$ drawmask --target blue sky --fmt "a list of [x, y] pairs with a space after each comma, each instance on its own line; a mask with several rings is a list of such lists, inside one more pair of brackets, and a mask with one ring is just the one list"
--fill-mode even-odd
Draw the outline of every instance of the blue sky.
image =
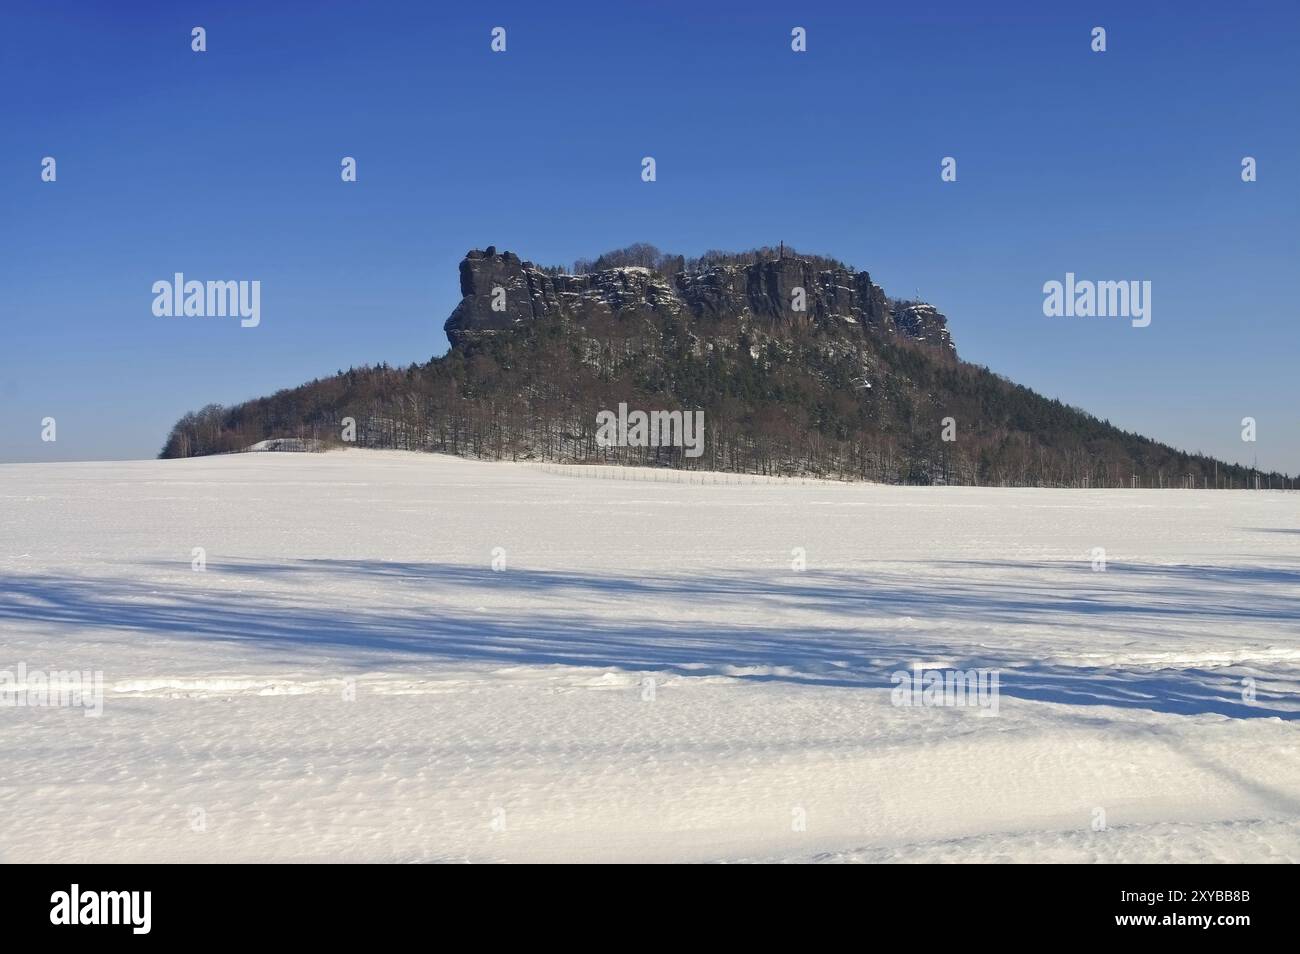
[[[468, 249], [493, 244], [543, 264], [563, 264], [639, 240], [686, 255], [784, 242], [865, 268], [891, 295], [921, 295], [947, 313], [961, 356], [1124, 426], [1183, 448], [1300, 472], [1300, 416], [1296, 408], [1300, 210], [1300, 73], [1294, 66], [1300, 22], [1295, 3], [1169, 4], [771, 3], [524, 4], [358, 3], [14, 3], [0, 12], [0, 217], [0, 461], [153, 457], [178, 416], [210, 402], [234, 403], [361, 363], [423, 361], [447, 349], [441, 325], [458, 300], [457, 263]], [[178, 271], [197, 279], [258, 279], [262, 284], [262, 325], [153, 316], [151, 284]], [[1044, 318], [1042, 284], [1070, 271], [1082, 278], [1152, 281], [1152, 325], [1138, 330], [1125, 321]], [[808, 29], [808, 53], [790, 51], [791, 27]], [[341, 157], [357, 157], [358, 182], [340, 181]], [[958, 159], [958, 181], [940, 182], [941, 157]], [[658, 182], [640, 181], [640, 158], [657, 158]], [[489, 51], [491, 27], [507, 28], [507, 52]], [[1241, 442], [1242, 417], [1258, 419], [1258, 443]], [[207, 28], [208, 52], [191, 52], [190, 29]], [[58, 442], [42, 443], [40, 420], [56, 417]], [[1092, 27], [1107, 28], [1107, 52], [1090, 51]], [[40, 181], [42, 157], [57, 158], [57, 182]], [[1242, 183], [1239, 163], [1257, 158], [1258, 182]]]

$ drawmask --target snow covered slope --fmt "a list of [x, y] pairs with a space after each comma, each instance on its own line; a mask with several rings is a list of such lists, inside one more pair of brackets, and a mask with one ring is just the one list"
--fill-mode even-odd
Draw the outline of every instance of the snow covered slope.
[[[0, 466], [0, 676], [0, 704], [32, 689], [32, 671], [103, 670], [103, 716], [67, 707], [0, 707], [0, 858], [10, 861], [382, 860], [387, 861], [603, 860], [1052, 861], [1300, 860], [1300, 497], [1278, 492], [1005, 490], [763, 482], [638, 471], [609, 480], [595, 473], [383, 451], [137, 462]], [[1000, 672], [998, 710], [891, 705], [891, 674], [917, 664]]]

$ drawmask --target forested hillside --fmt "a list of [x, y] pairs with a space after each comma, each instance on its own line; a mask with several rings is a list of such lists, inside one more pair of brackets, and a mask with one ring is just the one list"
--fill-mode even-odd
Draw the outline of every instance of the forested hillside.
[[[768, 257], [768, 252], [695, 260], [670, 274], [633, 262], [629, 250], [606, 254], [578, 276], [536, 267], [490, 248], [462, 262], [463, 301], [447, 324], [452, 350], [421, 365], [359, 367], [232, 407], [209, 406], [178, 421], [161, 452], [164, 458], [240, 451], [269, 438], [306, 438], [328, 446], [353, 438], [356, 446], [435, 451], [483, 458], [643, 464], [774, 474], [810, 474], [887, 482], [1079, 486], [1209, 486], [1253, 486], [1254, 473], [1126, 432], [957, 358], [943, 317], [925, 304], [888, 300], [867, 276], [830, 259]], [[704, 410], [704, 453], [689, 459], [679, 447], [600, 447], [596, 441], [596, 413], [623, 404], [642, 409]], [[795, 281], [808, 285], [809, 312], [787, 314], [783, 304]], [[506, 323], [488, 309], [487, 297], [496, 288], [507, 288], [513, 302]], [[631, 250], [661, 267], [678, 259], [642, 245]], [[1264, 475], [1261, 482], [1282, 487], [1282, 474]]]

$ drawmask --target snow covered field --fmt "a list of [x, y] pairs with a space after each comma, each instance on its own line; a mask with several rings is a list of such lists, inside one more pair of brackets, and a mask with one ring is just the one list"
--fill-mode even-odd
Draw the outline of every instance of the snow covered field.
[[[1300, 496], [1263, 492], [907, 488], [823, 483], [735, 484], [600, 479], [550, 468], [391, 452], [346, 451], [320, 455], [256, 454], [196, 460], [0, 466], [0, 672], [0, 702], [30, 698], [32, 671], [103, 670], [103, 716], [52, 706], [0, 707], [0, 859], [22, 861], [377, 860], [1300, 861]], [[915, 664], [999, 671], [998, 709], [891, 705], [891, 674]], [[1094, 547], [1105, 548], [1106, 570], [1093, 570]]]

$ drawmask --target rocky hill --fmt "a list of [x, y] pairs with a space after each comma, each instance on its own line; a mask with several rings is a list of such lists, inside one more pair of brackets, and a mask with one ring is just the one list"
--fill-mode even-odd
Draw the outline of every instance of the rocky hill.
[[587, 274], [551, 274], [509, 252], [470, 251], [460, 265], [462, 299], [444, 327], [453, 348], [487, 334], [516, 329], [521, 323], [551, 319], [584, 322], [617, 316], [623, 322], [687, 319], [703, 327], [709, 320], [735, 319], [742, 326], [775, 335], [800, 326], [835, 328], [852, 338], [898, 335], [954, 352], [945, 317], [930, 305], [912, 302], [893, 305], [867, 272], [838, 268], [819, 270], [811, 260], [783, 257], [747, 264], [716, 264], [667, 276], [643, 266], [618, 267]]
[[[708, 254], [693, 261], [642, 245], [612, 252], [571, 271], [542, 267], [493, 248], [470, 251], [460, 265], [461, 300], [445, 323], [451, 350], [420, 365], [360, 367], [233, 407], [210, 406], [182, 418], [169, 436], [161, 456], [180, 457], [236, 451], [273, 439], [437, 451], [485, 458], [643, 464], [785, 474], [813, 474], [892, 482], [1078, 486], [1245, 486], [1254, 482], [1253, 472], [1126, 432], [959, 359], [944, 315], [928, 303], [890, 299], [869, 275], [831, 259], [780, 249]], [[679, 446], [606, 446], [597, 417], [622, 405], [650, 412], [703, 412], [704, 438], [698, 457]]]

